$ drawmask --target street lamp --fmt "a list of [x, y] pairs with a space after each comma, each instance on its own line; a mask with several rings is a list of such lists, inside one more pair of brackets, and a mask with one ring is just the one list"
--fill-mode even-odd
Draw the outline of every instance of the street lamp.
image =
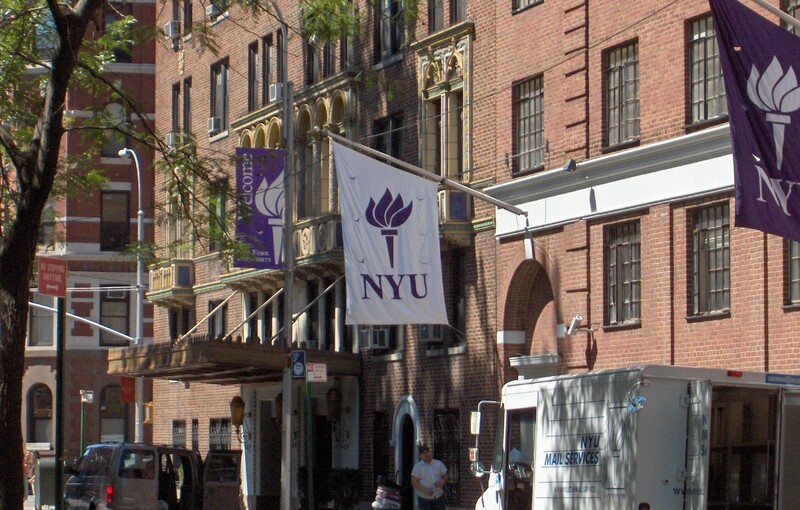
[[[142, 192], [140, 163], [136, 152], [129, 148], [121, 148], [118, 153], [121, 158], [131, 154], [135, 164], [137, 180], [138, 198], [137, 227], [137, 239], [136, 290], [137, 294], [136, 309], [136, 324], [134, 344], [142, 345], [143, 313], [143, 305], [144, 289], [142, 279], [142, 256], [141, 251], [144, 240], [144, 229], [143, 225], [144, 215], [142, 207]], [[143, 424], [143, 378], [137, 376], [135, 386], [135, 441], [140, 442], [144, 441]]]

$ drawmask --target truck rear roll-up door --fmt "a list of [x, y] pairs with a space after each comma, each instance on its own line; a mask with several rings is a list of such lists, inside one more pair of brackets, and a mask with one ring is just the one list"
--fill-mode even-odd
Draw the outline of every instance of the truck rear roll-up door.
[[800, 391], [781, 391], [781, 409], [779, 425], [779, 442], [778, 505], [777, 509], [791, 509], [800, 508], [800, 471], [800, 463], [797, 459], [797, 453], [800, 449], [800, 436], [797, 432], [797, 423], [800, 423]]
[[706, 506], [708, 485], [708, 475], [707, 471], [709, 448], [709, 441], [708, 426], [710, 417], [711, 389], [711, 382], [707, 380], [691, 382], [687, 418], [687, 435], [686, 464], [684, 498], [684, 509], [689, 510], [704, 510]]

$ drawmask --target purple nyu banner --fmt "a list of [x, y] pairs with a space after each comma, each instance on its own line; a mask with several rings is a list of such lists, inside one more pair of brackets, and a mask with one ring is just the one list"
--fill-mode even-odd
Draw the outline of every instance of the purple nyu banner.
[[234, 259], [234, 266], [264, 269], [281, 269], [283, 260], [283, 247], [284, 173], [284, 154], [281, 149], [236, 148], [236, 180], [238, 200], [236, 230], [236, 239], [249, 245], [251, 249], [252, 258]]
[[796, 73], [800, 68], [800, 38], [734, 0], [710, 0], [726, 88], [733, 150], [736, 203], [736, 225], [760, 230], [800, 241], [800, 96]]

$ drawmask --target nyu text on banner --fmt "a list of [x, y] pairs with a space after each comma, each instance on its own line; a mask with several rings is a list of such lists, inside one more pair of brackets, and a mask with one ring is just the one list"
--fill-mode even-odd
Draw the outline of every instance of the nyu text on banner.
[[425, 324], [448, 324], [444, 300], [439, 243], [437, 188], [436, 183], [397, 169], [334, 142], [332, 145], [339, 187], [344, 244], [347, 293], [346, 324], [361, 325]]
[[736, 200], [736, 225], [760, 230], [800, 241], [800, 111], [800, 91], [796, 74], [800, 69], [800, 38], [734, 0], [710, 0], [727, 95], [734, 163], [734, 177]]
[[238, 202], [237, 207], [236, 240], [250, 245], [252, 258], [234, 259], [234, 266], [264, 269], [281, 269], [283, 262], [283, 221], [284, 199], [284, 152], [277, 149], [236, 148], [236, 179]]

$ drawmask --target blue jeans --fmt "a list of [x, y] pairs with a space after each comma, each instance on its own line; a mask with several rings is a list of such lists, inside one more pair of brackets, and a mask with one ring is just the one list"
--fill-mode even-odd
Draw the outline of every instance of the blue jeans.
[[418, 502], [419, 510], [445, 510], [446, 508], [444, 495], [443, 495], [436, 499], [425, 499], [421, 497], [418, 497]]

